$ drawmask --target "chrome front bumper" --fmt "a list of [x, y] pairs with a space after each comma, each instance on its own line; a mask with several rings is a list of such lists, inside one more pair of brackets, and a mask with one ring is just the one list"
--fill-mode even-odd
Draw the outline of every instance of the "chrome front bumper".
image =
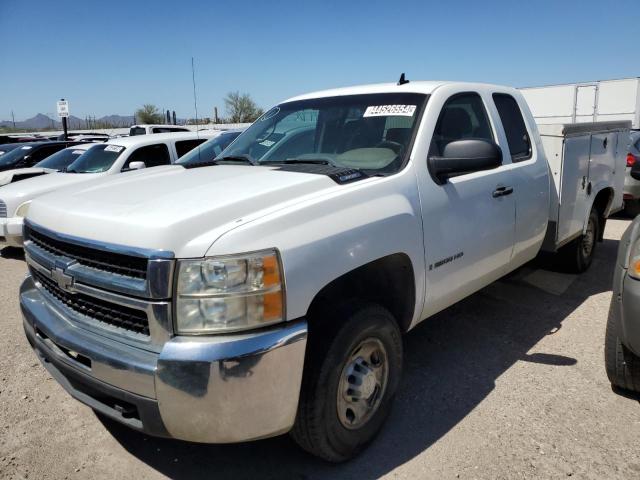
[[245, 441], [277, 435], [288, 431], [294, 423], [298, 403], [307, 337], [307, 325], [304, 319], [274, 328], [243, 334], [191, 337], [174, 337], [166, 342], [159, 353], [131, 346], [86, 329], [66, 317], [61, 309], [48, 300], [29, 276], [22, 285], [20, 296], [26, 336], [47, 369], [72, 396], [106, 415], [131, 427], [149, 434], [205, 443], [225, 443]]
[[23, 247], [23, 218], [19, 217], [14, 217], [12, 218], [0, 218], [0, 248], [5, 246], [16, 247]]

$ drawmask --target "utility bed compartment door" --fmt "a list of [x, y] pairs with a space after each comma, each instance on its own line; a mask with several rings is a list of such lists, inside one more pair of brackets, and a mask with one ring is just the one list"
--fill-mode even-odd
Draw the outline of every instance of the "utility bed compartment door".
[[587, 186], [589, 179], [589, 162], [591, 138], [588, 134], [582, 136], [565, 138], [564, 143], [559, 198], [558, 229], [557, 244], [561, 244], [578, 234], [582, 232], [585, 220], [585, 213], [587, 208]]
[[614, 186], [616, 183], [614, 178], [616, 167], [616, 156], [618, 137], [618, 132], [609, 132], [607, 133], [592, 134], [590, 165], [590, 180], [592, 187], [603, 185], [607, 185]]

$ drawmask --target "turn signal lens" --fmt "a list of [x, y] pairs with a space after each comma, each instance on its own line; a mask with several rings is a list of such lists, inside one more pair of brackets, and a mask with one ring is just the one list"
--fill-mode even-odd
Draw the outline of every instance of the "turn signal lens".
[[640, 280], [640, 240], [635, 242], [632, 246], [629, 257], [628, 262], [628, 274], [633, 278]]
[[637, 278], [640, 278], [640, 260], [636, 260], [633, 265], [633, 269], [634, 275], [631, 275]]

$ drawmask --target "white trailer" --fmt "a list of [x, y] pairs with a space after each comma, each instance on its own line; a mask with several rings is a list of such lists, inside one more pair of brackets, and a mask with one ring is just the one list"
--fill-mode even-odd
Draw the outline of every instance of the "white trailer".
[[593, 122], [610, 121], [631, 121], [633, 129], [640, 129], [640, 77], [546, 86], [524, 88], [520, 89], [530, 108], [537, 124], [559, 124]]

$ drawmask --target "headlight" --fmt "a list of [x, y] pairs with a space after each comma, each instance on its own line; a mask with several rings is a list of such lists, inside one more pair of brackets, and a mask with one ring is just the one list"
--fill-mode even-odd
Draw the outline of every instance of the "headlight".
[[24, 218], [27, 214], [31, 203], [31, 201], [27, 201], [19, 206], [16, 211], [15, 214], [16, 217], [20, 217]]
[[256, 328], [284, 321], [284, 289], [278, 252], [273, 249], [249, 254], [179, 261], [176, 294], [176, 332], [180, 334], [194, 334], [223, 333]]

